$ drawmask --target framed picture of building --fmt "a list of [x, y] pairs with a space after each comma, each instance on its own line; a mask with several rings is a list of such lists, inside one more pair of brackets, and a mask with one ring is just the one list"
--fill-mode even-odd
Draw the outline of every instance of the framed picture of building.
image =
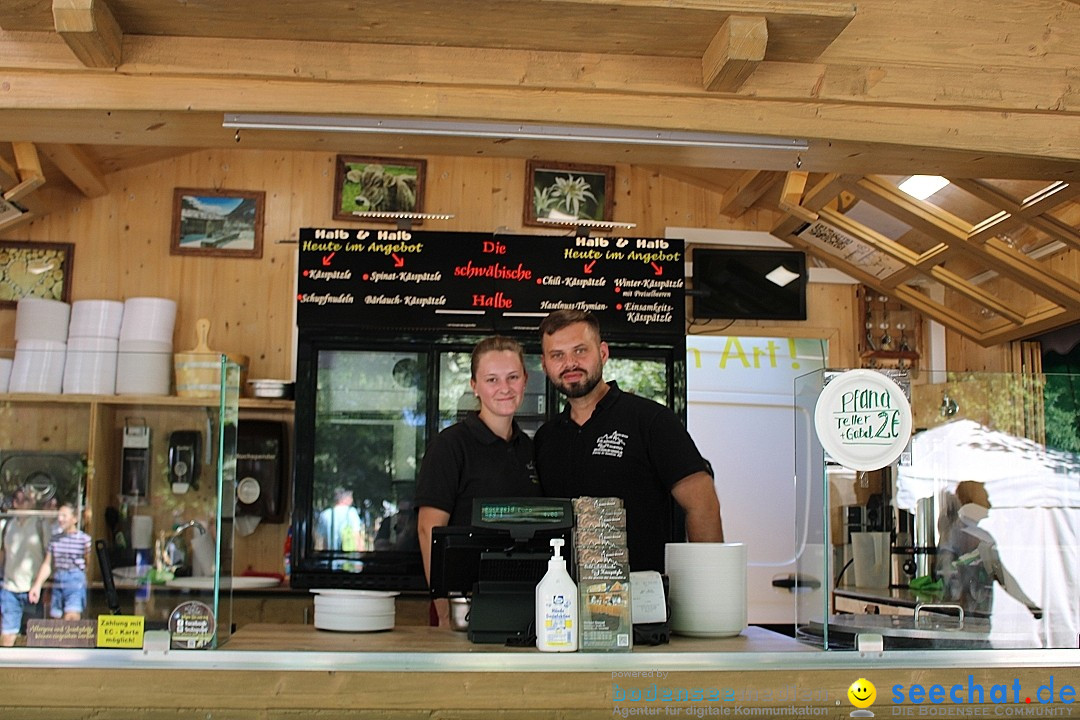
[[576, 220], [611, 221], [613, 217], [615, 168], [611, 166], [574, 164], [528, 160], [526, 168], [525, 198], [523, 224], [543, 226], [555, 222], [571, 223]]
[[[423, 213], [423, 203], [426, 160], [351, 156], [338, 155], [336, 164], [333, 218], [339, 220], [396, 222], [395, 213]], [[355, 213], [365, 213], [361, 217]]]
[[171, 255], [202, 255], [241, 258], [262, 258], [265, 193], [261, 191], [176, 188], [174, 192], [172, 226]]

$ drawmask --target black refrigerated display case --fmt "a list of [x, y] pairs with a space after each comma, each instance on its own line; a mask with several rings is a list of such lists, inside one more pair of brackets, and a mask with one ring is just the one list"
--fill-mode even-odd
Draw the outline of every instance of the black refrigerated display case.
[[[540, 364], [539, 322], [547, 313], [540, 304], [588, 302], [599, 318], [612, 354], [604, 378], [670, 406], [684, 419], [686, 402], [681, 241], [665, 240], [667, 263], [604, 267], [599, 260], [589, 267], [606, 286], [606, 296], [596, 288], [551, 293], [542, 283], [562, 283], [584, 270], [591, 259], [560, 260], [567, 254], [576, 255], [574, 237], [502, 236], [474, 233], [391, 232], [380, 237], [376, 231], [301, 230], [297, 357], [293, 531], [291, 579], [294, 588], [333, 587], [395, 590], [426, 590], [417, 536], [413, 493], [424, 450], [437, 433], [478, 406], [469, 386], [471, 349], [477, 341], [496, 332], [518, 339], [526, 349], [527, 390], [516, 420], [529, 435], [561, 410], [564, 404], [545, 377]], [[665, 272], [672, 316], [643, 329], [628, 321], [622, 280], [643, 289], [659, 267]], [[494, 272], [484, 258], [484, 248], [498, 250]], [[385, 301], [411, 297], [409, 309]], [[649, 307], [657, 308], [656, 290], [650, 290]], [[495, 305], [513, 303], [514, 313]], [[513, 279], [499, 277], [503, 267]]]

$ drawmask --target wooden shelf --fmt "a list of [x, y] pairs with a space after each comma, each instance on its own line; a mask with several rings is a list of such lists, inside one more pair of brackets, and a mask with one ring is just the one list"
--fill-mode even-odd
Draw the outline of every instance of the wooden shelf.
[[872, 351], [865, 351], [860, 354], [860, 358], [867, 359], [875, 358], [878, 359], [891, 359], [895, 360], [900, 359], [915, 361], [920, 360], [920, 353], [912, 351], [896, 351], [874, 350]]
[[[0, 401], [28, 403], [81, 404], [116, 405], [144, 405], [166, 407], [218, 407], [218, 399], [170, 396], [136, 395], [103, 395], [24, 393], [0, 393]], [[243, 396], [238, 402], [239, 408], [244, 409], [281, 411], [294, 409], [294, 400], [288, 399], [248, 398]]]

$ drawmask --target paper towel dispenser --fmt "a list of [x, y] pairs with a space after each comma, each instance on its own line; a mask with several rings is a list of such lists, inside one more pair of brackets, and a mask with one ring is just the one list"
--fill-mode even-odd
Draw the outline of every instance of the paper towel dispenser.
[[237, 429], [236, 474], [236, 516], [256, 516], [266, 522], [279, 523], [285, 521], [286, 457], [286, 423], [278, 421], [254, 420], [240, 420]]

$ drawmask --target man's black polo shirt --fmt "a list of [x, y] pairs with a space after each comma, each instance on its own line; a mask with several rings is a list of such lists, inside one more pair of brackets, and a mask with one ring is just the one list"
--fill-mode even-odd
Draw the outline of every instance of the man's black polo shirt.
[[450, 526], [471, 526], [472, 499], [482, 497], [510, 497], [537, 496], [541, 494], [533, 462], [533, 442], [514, 422], [512, 435], [509, 443], [496, 435], [472, 412], [462, 421], [443, 430], [427, 448], [418, 477], [415, 499], [416, 507], [429, 506], [450, 512]]
[[621, 497], [627, 512], [627, 530], [630, 565], [633, 570], [664, 570], [664, 544], [671, 541], [671, 488], [678, 481], [699, 471], [709, 471], [687, 430], [671, 410], [653, 401], [621, 391], [615, 382], [609, 382], [609, 390], [597, 405], [590, 419], [580, 428], [570, 417], [569, 406], [556, 418], [540, 428], [535, 438], [537, 468], [544, 494], [553, 497]]

